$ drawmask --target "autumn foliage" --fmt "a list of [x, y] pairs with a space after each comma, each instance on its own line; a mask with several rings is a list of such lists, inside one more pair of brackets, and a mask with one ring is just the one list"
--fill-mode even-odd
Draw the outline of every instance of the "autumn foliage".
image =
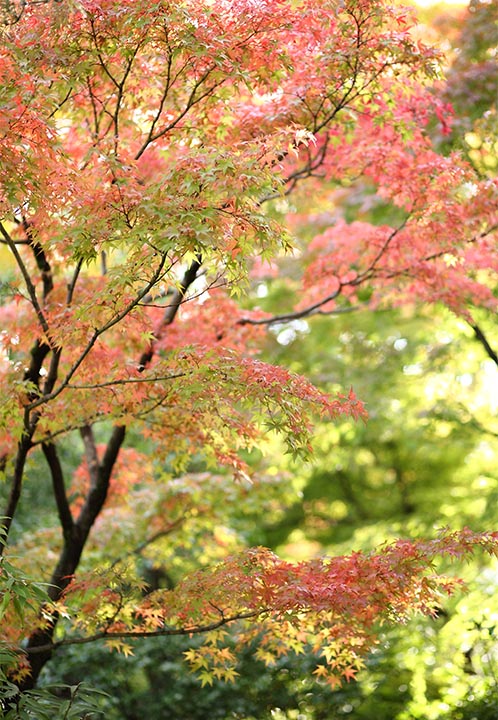
[[[313, 417], [367, 419], [366, 411], [352, 389], [330, 398], [302, 377], [258, 358], [267, 325], [322, 313], [333, 313], [359, 305], [442, 302], [475, 328], [474, 308], [496, 311], [496, 182], [480, 176], [457, 154], [443, 156], [434, 149], [428, 130], [432, 123], [444, 135], [451, 127], [451, 109], [431, 91], [438, 55], [413, 35], [410, 12], [380, 0], [219, 0], [215, 1], [69, 0], [65, 2], [27, 3], [20, 14], [6, 13], [0, 52], [0, 233], [12, 273], [2, 288], [0, 451], [7, 490], [5, 535], [13, 534], [30, 458], [43, 453], [60, 527], [30, 529], [12, 549], [28, 575], [49, 584], [45, 601], [38, 596], [23, 613], [15, 603], [16, 583], [3, 594], [5, 641], [24, 650], [15, 677], [30, 687], [57, 648], [102, 639], [127, 653], [127, 637], [203, 633], [207, 642], [186, 658], [203, 679], [235, 676], [236, 652], [223, 641], [230, 628], [237, 647], [259, 640], [258, 656], [267, 661], [287, 652], [316, 651], [316, 674], [332, 683], [355, 676], [381, 622], [403, 620], [412, 610], [433, 613], [441, 593], [453, 590], [454, 582], [437, 576], [432, 565], [440, 556], [465, 557], [479, 547], [493, 554], [497, 547], [494, 533], [446, 532], [433, 541], [397, 541], [374, 554], [288, 563], [263, 548], [222, 550], [202, 569], [191, 568], [174, 588], [149, 592], [134, 561], [134, 549], [160, 538], [168, 544], [194, 516], [209, 516], [216, 526], [217, 505], [234, 492], [234, 502], [250, 502], [249, 469], [242, 452], [256, 446], [270, 429], [279, 433], [297, 458], [309, 454]], [[333, 208], [336, 195], [359, 180], [379, 202], [392, 205], [397, 222], [375, 226], [360, 219], [349, 224], [331, 212], [314, 215], [302, 198], [312, 192], [317, 205]], [[254, 281], [279, 272], [279, 261], [294, 263], [295, 304], [272, 317], [244, 300]], [[205, 476], [188, 471], [193, 457], [206, 462]], [[75, 467], [65, 465], [65, 447], [81, 455]], [[308, 242], [302, 229], [311, 223], [316, 231]]]

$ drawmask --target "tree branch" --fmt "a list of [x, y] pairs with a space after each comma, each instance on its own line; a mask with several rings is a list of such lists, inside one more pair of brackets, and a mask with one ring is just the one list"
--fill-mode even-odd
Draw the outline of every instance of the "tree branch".
[[36, 263], [41, 275], [43, 287], [43, 299], [45, 300], [53, 288], [53, 280], [52, 269], [45, 252], [43, 248], [34, 236], [32, 227], [24, 217], [22, 220], [22, 225], [25, 232], [27, 241], [33, 252]]
[[280, 315], [276, 315], [269, 318], [258, 319], [246, 318], [239, 319], [236, 324], [241, 325], [269, 325], [288, 322], [310, 316], [316, 313], [322, 306], [338, 297], [342, 290], [343, 285], [341, 283], [338, 289], [321, 300], [300, 311]]
[[86, 425], [79, 429], [84, 444], [86, 460], [91, 483], [91, 485], [95, 484], [97, 480], [98, 470], [99, 464], [97, 451], [92, 428], [90, 425]]
[[468, 322], [473, 331], [478, 342], [480, 342], [489, 358], [498, 366], [498, 356], [497, 352], [493, 349], [488, 340], [482, 329], [479, 325]]
[[69, 538], [73, 530], [74, 524], [66, 493], [63, 472], [56, 448], [53, 443], [42, 443], [42, 449], [51, 472], [53, 490], [64, 538]]
[[58, 388], [54, 390], [50, 393], [35, 400], [27, 407], [32, 409], [44, 404], [58, 396], [68, 385], [71, 379], [90, 352], [100, 336], [120, 322], [139, 305], [141, 301], [149, 292], [161, 275], [167, 257], [165, 253], [161, 259], [160, 264], [147, 284], [137, 295], [133, 300], [129, 302], [123, 310], [115, 315], [112, 319], [99, 328], [95, 329], [90, 339], [85, 347], [68, 371]]
[[35, 287], [14, 241], [6, 229], [3, 223], [0, 220], [0, 233], [2, 234], [14, 257], [23, 277], [31, 302], [34, 308], [41, 327], [49, 343], [49, 326], [38, 300]]
[[242, 612], [229, 616], [224, 616], [217, 621], [203, 625], [174, 628], [167, 627], [160, 629], [149, 631], [144, 630], [112, 632], [104, 631], [85, 637], [64, 639], [56, 642], [29, 648], [24, 651], [29, 655], [41, 653], [52, 652], [57, 649], [65, 646], [86, 644], [102, 640], [122, 639], [131, 638], [145, 638], [171, 636], [181, 636], [206, 633], [231, 623], [241, 620], [255, 618], [268, 612], [268, 608], [262, 608], [260, 609]]
[[111, 569], [115, 567], [129, 557], [133, 555], [140, 555], [143, 550], [158, 540], [171, 534], [174, 530], [185, 522], [186, 516], [182, 515], [162, 530], [158, 531], [140, 543], [133, 549], [118, 557], [113, 560], [110, 566]]
[[106, 500], [111, 476], [118, 455], [125, 438], [126, 429], [123, 425], [115, 426], [107, 445], [102, 461], [99, 461], [93, 434], [89, 426], [82, 428], [81, 433], [84, 441], [91, 482], [89, 491], [85, 502], [76, 521], [76, 525], [83, 545], [96, 518], [100, 512]]
[[174, 320], [188, 289], [196, 279], [202, 263], [202, 256], [199, 254], [186, 271], [180, 285], [174, 291], [171, 300], [166, 309], [158, 328], [156, 330], [154, 339], [151, 342], [149, 347], [142, 355], [139, 360], [138, 367], [139, 372], [143, 371], [151, 361], [155, 351], [155, 344], [162, 336], [166, 327], [170, 325]]
[[[31, 443], [32, 433], [25, 433], [18, 444], [15, 462], [10, 493], [6, 508], [3, 514], [4, 542], [0, 543], [0, 558], [3, 554], [5, 549], [8, 536], [20, 498], [25, 465], [28, 453], [31, 448]], [[25, 422], [30, 422], [27, 418]]]
[[66, 302], [69, 307], [72, 302], [76, 285], [81, 269], [83, 265], [83, 258], [80, 258], [75, 268], [71, 281], [67, 287], [67, 293]]
[[[78, 565], [90, 531], [106, 500], [111, 474], [120, 449], [125, 437], [125, 427], [119, 426], [114, 428], [102, 461], [96, 468], [92, 465], [91, 472], [93, 476], [87, 497], [79, 516], [70, 529], [67, 521], [63, 547], [49, 584], [48, 595], [53, 600], [58, 600], [69, 583]], [[31, 674], [21, 685], [23, 690], [34, 686], [43, 667], [50, 658], [55, 646], [52, 641], [59, 615], [48, 607], [42, 608], [45, 613], [45, 625], [34, 631], [28, 639], [26, 653], [30, 656]], [[98, 461], [94, 439], [90, 427], [82, 431], [86, 449], [92, 463], [94, 459]]]
[[[134, 159], [138, 160], [152, 143], [159, 139], [175, 128], [178, 124], [188, 113], [191, 109], [205, 98], [210, 96], [217, 88], [225, 82], [225, 80], [215, 81], [203, 92], [196, 96], [197, 91], [216, 68], [216, 64], [212, 64], [195, 83], [191, 91], [183, 109], [179, 112], [177, 116], [163, 128], [154, 133], [151, 127], [148, 136], [136, 154]], [[153, 120], [154, 128], [158, 120]]]

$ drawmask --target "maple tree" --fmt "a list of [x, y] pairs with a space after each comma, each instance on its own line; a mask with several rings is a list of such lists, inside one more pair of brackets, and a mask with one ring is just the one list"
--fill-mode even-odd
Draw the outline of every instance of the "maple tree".
[[[440, 591], [451, 591], [455, 583], [432, 572], [437, 556], [465, 556], [478, 547], [495, 553], [496, 534], [448, 531], [433, 541], [400, 541], [371, 554], [288, 563], [262, 548], [220, 553], [167, 588], [149, 592], [133, 559], [136, 548], [161, 539], [170, 541], [199, 514], [213, 513], [231, 491], [235, 502], [245, 502], [250, 472], [242, 451], [258, 446], [268, 428], [281, 433], [294, 456], [308, 454], [313, 416], [366, 418], [365, 409], [352, 390], [330, 398], [302, 377], [257, 358], [266, 327], [314, 315], [344, 312], [359, 303], [441, 302], [467, 321], [491, 359], [498, 357], [472, 313], [495, 310], [496, 182], [479, 176], [457, 153], [444, 157], [432, 147], [426, 125], [436, 117], [443, 132], [448, 132], [451, 110], [430, 91], [438, 54], [412, 36], [410, 12], [377, 0], [346, 2], [256, 0], [183, 2], [86, 1], [29, 3], [6, 14], [1, 52], [0, 234], [13, 268], [3, 287], [0, 379], [4, 400], [0, 417], [1, 465], [6, 478], [5, 543], [14, 536], [33, 457], [43, 454], [60, 526], [31, 528], [11, 545], [26, 574], [17, 578], [6, 553], [2, 572], [5, 642], [21, 651], [14, 677], [23, 689], [34, 685], [43, 666], [61, 646], [104, 640], [127, 653], [129, 637], [204, 634], [206, 642], [186, 658], [205, 680], [234, 677], [236, 656], [225, 642], [226, 628], [238, 622], [237, 645], [259, 640], [258, 656], [265, 660], [310, 648], [322, 654], [315, 673], [333, 683], [354, 677], [381, 621], [401, 620], [414, 610], [434, 612]], [[305, 235], [311, 216], [299, 201], [308, 194], [333, 208], [335, 194], [358, 181], [373, 189], [377, 200], [393, 207], [393, 226], [339, 220], [331, 213], [313, 218], [313, 237]], [[288, 279], [298, 301], [275, 316], [243, 303], [245, 291], [275, 274]], [[27, 575], [47, 584], [46, 596], [26, 594]], [[192, 464], [201, 458], [210, 472], [193, 474]], [[69, 452], [81, 453], [76, 463], [68, 462]]]

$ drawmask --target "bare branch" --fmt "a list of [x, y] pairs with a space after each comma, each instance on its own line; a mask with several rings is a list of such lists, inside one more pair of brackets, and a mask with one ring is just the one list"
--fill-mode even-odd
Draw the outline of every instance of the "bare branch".
[[269, 318], [256, 319], [248, 318], [242, 318], [238, 320], [236, 324], [241, 325], [269, 325], [288, 322], [310, 316], [314, 314], [325, 304], [332, 301], [338, 297], [342, 291], [343, 285], [340, 283], [338, 289], [318, 302], [313, 304], [302, 310], [281, 315], [276, 315]]

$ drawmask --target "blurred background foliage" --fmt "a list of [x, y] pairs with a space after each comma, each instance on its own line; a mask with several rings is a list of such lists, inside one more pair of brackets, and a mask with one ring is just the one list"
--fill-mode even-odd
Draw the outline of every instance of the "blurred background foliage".
[[[263, 357], [305, 375], [322, 388], [345, 391], [351, 384], [370, 412], [368, 424], [317, 423], [314, 440], [315, 455], [312, 464], [295, 464], [285, 455], [278, 439], [268, 437], [266, 452], [247, 458], [262, 479], [255, 487], [227, 490], [231, 481], [213, 480], [193, 460], [190, 496], [192, 507], [199, 507], [201, 497], [213, 511], [193, 514], [169, 536], [133, 555], [151, 587], [172, 585], [183, 571], [212, 561], [242, 544], [265, 545], [294, 561], [323, 553], [335, 555], [372, 547], [395, 537], [432, 535], [441, 526], [495, 529], [498, 515], [498, 369], [475, 339], [470, 328], [443, 309], [407, 306], [380, 310], [361, 309], [272, 327]], [[164, 638], [138, 643], [131, 658], [109, 653], [105, 647], [87, 646], [68, 648], [46, 668], [43, 683], [78, 683], [83, 677], [88, 685], [108, 693], [99, 700], [106, 720], [162, 719], [329, 720], [495, 720], [498, 715], [498, 571], [478, 558], [463, 570], [471, 591], [445, 602], [436, 619], [417, 618], [402, 628], [387, 629], [357, 681], [333, 692], [310, 677], [314, 660], [303, 656], [284, 659], [267, 669], [248, 652], [240, 659], [236, 683], [201, 687], [180, 660], [190, 641]], [[421, 9], [421, 33], [441, 45], [449, 64], [438, 90], [456, 109], [451, 136], [435, 138], [442, 152], [460, 148], [482, 175], [494, 175], [498, 166], [496, 91], [498, 78], [496, 35], [497, 5], [491, 2], [472, 0], [467, 11], [440, 4]], [[370, 188], [355, 186], [337, 193], [334, 211], [349, 220], [362, 218], [378, 223], [393, 222], [392, 209], [369, 202]], [[289, 306], [295, 288], [291, 270], [287, 276], [255, 283], [258, 307], [276, 313]], [[35, 457], [26, 502], [39, 508], [39, 532], [50, 525], [51, 514]], [[498, 340], [491, 319], [481, 318], [489, 338]], [[132, 537], [116, 550], [116, 556], [131, 551]], [[319, 226], [301, 230], [315, 234]], [[76, 460], [65, 456], [69, 468]]]

